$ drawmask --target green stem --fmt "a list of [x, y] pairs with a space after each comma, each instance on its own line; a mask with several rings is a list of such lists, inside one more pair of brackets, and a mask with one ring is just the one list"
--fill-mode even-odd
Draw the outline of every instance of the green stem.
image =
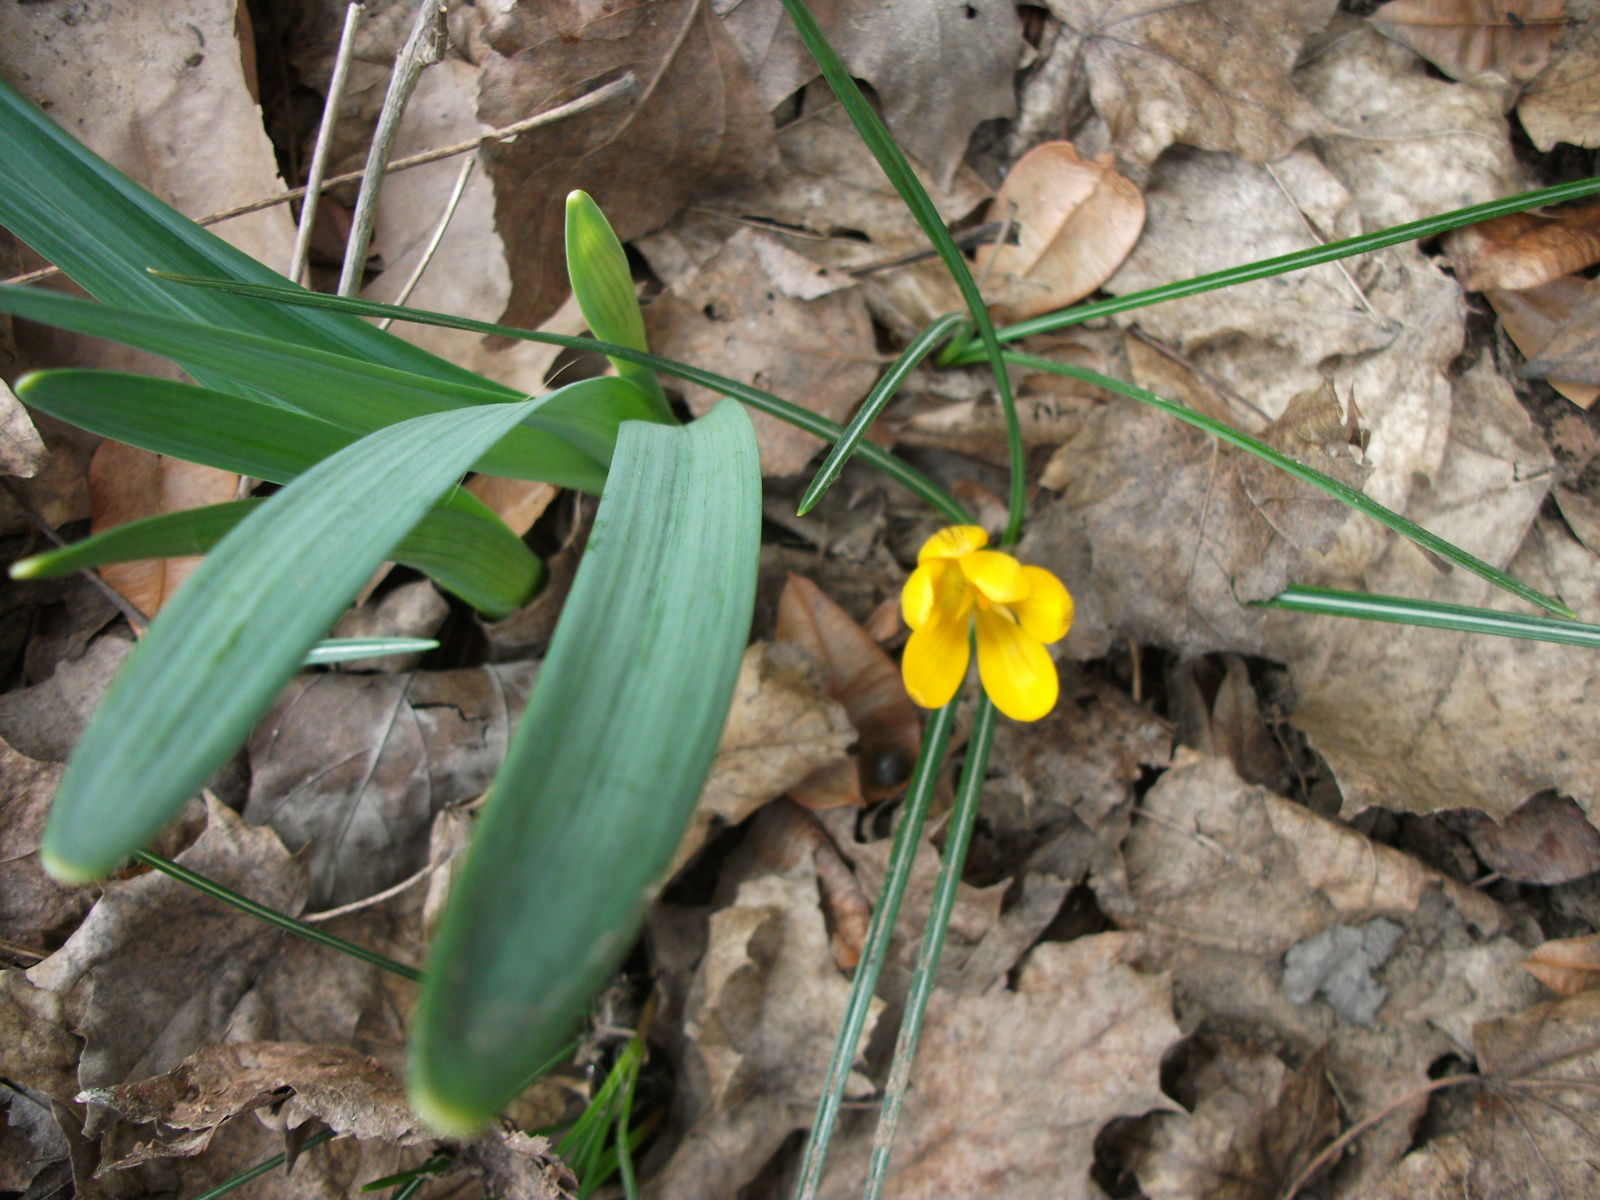
[[1249, 453], [1329, 495], [1450, 562], [1460, 566], [1527, 602], [1563, 617], [1576, 620], [1576, 615], [1564, 604], [1524, 584], [1345, 485], [1306, 466], [1227, 425], [1136, 386], [1093, 371], [1017, 352], [1007, 351], [1007, 361], [1033, 369], [1087, 382], [1161, 411]]
[[[1584, 197], [1600, 191], [1600, 176], [1475, 205], [1366, 234], [1117, 297], [1047, 313], [1001, 329], [997, 336], [1001, 341], [1008, 342], [1152, 304], [1224, 288], [1435, 235], [1492, 218]], [[983, 360], [969, 348], [941, 365], [969, 365]]]
[[1600, 626], [1564, 620], [1390, 596], [1357, 593], [1293, 585], [1269, 600], [1255, 602], [1253, 606], [1316, 614], [1453, 630], [1464, 632], [1600, 648]]
[[304, 923], [248, 898], [186, 867], [149, 851], [139, 850], [132, 855], [136, 860], [192, 888], [285, 931], [335, 950], [414, 982], [420, 982], [422, 976], [420, 971]]
[[[616, 1121], [616, 1142], [620, 1180], [626, 1200], [638, 1200], [638, 1191], [633, 1165], [629, 1127], [639, 1070], [635, 1069], [629, 1075], [618, 1110]], [[637, 1040], [642, 1052], [643, 1042], [641, 1036]]]
[[873, 423], [909, 373], [945, 339], [968, 325], [968, 319], [959, 314], [948, 314], [927, 327], [906, 347], [869, 394], [801, 498], [796, 515], [805, 515], [836, 480], [844, 465]]
[[978, 704], [942, 858], [898, 1037], [871, 1153], [863, 1200], [877, 1200], [885, 1182], [900, 1111], [954, 906], [982, 790], [996, 722], [996, 711], [987, 694], [982, 694]]
[[814, 1200], [821, 1180], [821, 1172], [837, 1119], [846, 1083], [887, 954], [937, 778], [955, 720], [956, 699], [934, 712], [927, 726], [871, 917], [861, 960], [857, 965], [840, 1030], [835, 1042], [796, 1185], [795, 1200]]
[[999, 545], [1010, 546], [1020, 538], [1025, 504], [1025, 455], [1020, 428], [999, 341], [985, 305], [965, 261], [928, 194], [879, 117], [870, 106], [802, 0], [782, 0], [800, 36], [861, 137], [929, 239], [962, 294], [992, 371], [1006, 424], [1010, 465], [1010, 493], [1007, 524]]
[[[280, 1153], [258, 1163], [201, 1194], [195, 1200], [215, 1200], [277, 1168], [285, 1162], [286, 1154]], [[301, 1147], [301, 1154], [336, 1137], [335, 1130], [325, 1129], [307, 1138]]]

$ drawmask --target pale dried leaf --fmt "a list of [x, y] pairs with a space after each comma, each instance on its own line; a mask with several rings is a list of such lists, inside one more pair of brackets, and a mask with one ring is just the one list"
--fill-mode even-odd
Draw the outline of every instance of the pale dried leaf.
[[558, 493], [558, 489], [547, 483], [483, 475], [476, 475], [464, 485], [465, 489], [487, 505], [519, 537], [523, 536], [543, 514]]
[[1569, 798], [1549, 792], [1536, 793], [1499, 822], [1482, 813], [1470, 812], [1464, 815], [1466, 835], [1487, 867], [1515, 881], [1549, 886], [1568, 882], [1600, 871], [1600, 832], [1587, 820], [1582, 809]]
[[466, 1148], [466, 1155], [482, 1172], [487, 1192], [507, 1200], [564, 1200], [574, 1194], [575, 1182], [569, 1170], [554, 1156], [549, 1139], [515, 1130], [491, 1129]]
[[49, 677], [36, 685], [0, 695], [0, 737], [28, 758], [55, 763], [66, 761], [99, 701], [132, 650], [133, 641], [114, 632], [92, 641], [79, 657], [62, 659]]
[[20, 754], [0, 739], [0, 935], [25, 944], [36, 944], [42, 935], [56, 933], [81, 916], [93, 902], [92, 889], [62, 885], [48, 875], [39, 860], [38, 849], [49, 807], [63, 768], [56, 764], [37, 761]]
[[1600, 203], [1545, 213], [1517, 213], [1472, 225], [1446, 234], [1443, 243], [1462, 286], [1469, 291], [1496, 289], [1518, 290], [1539, 287], [1600, 261]]
[[1379, 31], [1421, 54], [1452, 79], [1471, 79], [1490, 71], [1517, 83], [1535, 78], [1545, 67], [1551, 45], [1564, 26], [1563, 0], [1390, 0], [1368, 18]]
[[1532, 975], [1561, 996], [1570, 996], [1600, 987], [1600, 933], [1585, 936], [1550, 940], [1540, 945], [1524, 960], [1523, 965]]
[[303, 857], [313, 881], [313, 902], [318, 908], [340, 905], [380, 891], [424, 865], [430, 824], [439, 810], [482, 794], [499, 766], [538, 669], [537, 663], [512, 663], [463, 670], [382, 675], [306, 674], [296, 677], [256, 727], [247, 744], [251, 767], [250, 793], [243, 815], [253, 824], [269, 826]]
[[1557, 486], [1553, 492], [1562, 515], [1575, 536], [1591, 551], [1600, 556], [1600, 504], [1567, 488]]
[[[1541, 355], [1559, 326], [1592, 295], [1600, 291], [1600, 285], [1578, 276], [1565, 276], [1538, 287], [1519, 292], [1488, 290], [1484, 294], [1499, 316], [1507, 333], [1526, 359], [1536, 359]], [[1600, 396], [1600, 386], [1576, 383], [1551, 377], [1550, 385], [1585, 410]]]
[[1600, 385], [1600, 291], [1591, 291], [1551, 333], [1550, 339], [1539, 354], [1522, 368], [1522, 375], [1533, 378], [1559, 378], [1586, 385]]
[[1591, 149], [1600, 144], [1600, 23], [1592, 19], [1572, 24], [1556, 43], [1552, 63], [1525, 89], [1517, 109], [1518, 116], [1535, 145], [1546, 153], [1562, 142]]
[[[982, 888], [959, 882], [949, 925], [949, 937], [942, 966], [954, 970], [962, 962], [961, 948], [978, 944], [999, 918], [1001, 906], [1010, 884], [1010, 879]], [[942, 857], [927, 835], [918, 843], [894, 930], [900, 941], [900, 960], [909, 967], [927, 919]], [[875, 904], [886, 872], [892, 840], [887, 838], [864, 843], [851, 840], [840, 843], [840, 851], [852, 864], [865, 895]]]
[[[991, 397], [965, 400], [917, 414], [896, 429], [897, 441], [906, 445], [951, 450], [997, 465], [1007, 464], [1009, 451], [1003, 411]], [[1051, 393], [1016, 396], [1015, 406], [1024, 444], [1028, 447], [1061, 445], [1074, 437], [1091, 414], [1101, 406], [1099, 401], [1085, 394]]]
[[[867, 304], [850, 279], [812, 263], [766, 234], [743, 228], [694, 273], [678, 280], [646, 308], [646, 326], [652, 348], [661, 355], [686, 361], [778, 394], [832, 420], [842, 422], [871, 387], [878, 374], [878, 357]], [[790, 475], [802, 470], [823, 442], [767, 414], [753, 413], [763, 475]], [[679, 385], [691, 409], [700, 416], [721, 400], [721, 395], [694, 383]]]
[[71, 1035], [59, 995], [32, 987], [20, 971], [0, 971], [0, 1112], [5, 1113], [0, 1128], [0, 1185], [24, 1193], [45, 1168], [68, 1157], [70, 1148], [53, 1112], [56, 1105], [69, 1103], [78, 1089], [75, 1080], [79, 1041]]
[[[90, 462], [91, 535], [131, 521], [231, 501], [236, 497], [238, 476], [232, 473], [162, 456], [108, 439], [102, 442]], [[153, 616], [200, 564], [199, 556], [107, 564], [99, 569], [102, 578], [146, 616]]]
[[762, 808], [751, 823], [748, 845], [761, 860], [780, 871], [791, 870], [806, 854], [811, 856], [816, 868], [822, 907], [829, 926], [835, 961], [841, 971], [851, 971], [860, 959], [870, 918], [871, 904], [819, 820], [791, 799], [781, 798]]
[[1113, 168], [1109, 154], [1087, 160], [1079, 157], [1071, 142], [1048, 142], [1033, 148], [1011, 167], [989, 211], [989, 220], [1016, 222], [1018, 245], [982, 245], [975, 254], [978, 271], [986, 280], [986, 299], [996, 310], [997, 319], [1008, 323], [1060, 308], [1091, 294], [1112, 275], [1138, 239], [1144, 221], [1145, 205], [1137, 188]]
[[47, 454], [45, 445], [24, 407], [4, 381], [0, 381], [0, 474], [30, 479], [38, 472]]

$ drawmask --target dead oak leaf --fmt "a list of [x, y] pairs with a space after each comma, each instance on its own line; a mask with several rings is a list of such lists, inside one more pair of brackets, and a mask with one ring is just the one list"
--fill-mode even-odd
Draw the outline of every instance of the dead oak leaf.
[[48, 453], [43, 441], [24, 407], [6, 383], [0, 381], [0, 474], [31, 479], [41, 467]]
[[1445, 235], [1443, 243], [1462, 286], [1469, 291], [1500, 289], [1517, 291], [1541, 286], [1600, 261], [1600, 203], [1548, 212], [1512, 214], [1455, 230]]
[[1589, 386], [1600, 385], [1600, 290], [1591, 289], [1562, 321], [1551, 330], [1549, 340], [1540, 352], [1522, 368], [1520, 374], [1529, 378], [1558, 378]]
[[[1506, 332], [1526, 359], [1538, 359], [1566, 320], [1592, 296], [1600, 293], [1600, 285], [1576, 275], [1568, 275], [1522, 291], [1487, 290], [1484, 294], [1498, 315]], [[1546, 382], [1581, 408], [1589, 408], [1600, 395], [1600, 385], [1578, 383], [1557, 377], [1549, 377]]]
[[1592, 19], [1572, 23], [1555, 43], [1550, 64], [1525, 89], [1517, 107], [1518, 116], [1535, 145], [1546, 153], [1562, 142], [1588, 148], [1600, 146], [1600, 22]]
[[560, 0], [556, 3], [506, 5], [481, 33], [494, 52], [484, 61], [478, 108], [480, 119], [497, 128], [573, 99], [631, 71], [640, 90], [621, 106], [603, 106], [482, 151], [495, 184], [495, 221], [505, 245], [513, 286], [502, 322], [532, 328], [555, 311], [568, 292], [563, 234], [565, 196], [575, 188], [590, 192], [624, 242], [663, 225], [693, 195], [761, 176], [776, 159], [770, 121], [739, 52], [704, 0], [672, 0], [642, 5], [623, 0]]
[[1265, 8], [1248, 0], [1211, 0], [1173, 5], [1162, 0], [1049, 0], [1049, 9], [1081, 45], [1079, 52], [1094, 108], [1109, 123], [1118, 156], [1136, 168], [1147, 168], [1168, 146], [1178, 142], [1208, 150], [1231, 152], [1256, 163], [1277, 160], [1323, 124], [1317, 113], [1290, 82], [1290, 73], [1306, 40], [1325, 26], [1337, 7], [1336, 0], [1291, 0]]
[[1462, 816], [1467, 838], [1486, 865], [1515, 881], [1548, 886], [1569, 882], [1600, 871], [1600, 833], [1586, 818], [1582, 809], [1570, 798], [1546, 791], [1533, 795], [1498, 823], [1486, 814], [1469, 811]]
[[62, 885], [46, 874], [37, 853], [50, 803], [63, 770], [61, 765], [30, 760], [0, 739], [0, 934], [27, 944], [36, 942], [40, 936], [61, 930], [86, 912], [93, 901], [92, 889]]
[[1570, 996], [1600, 987], [1600, 934], [1545, 941], [1524, 960], [1523, 965], [1532, 975], [1561, 996]]
[[1551, 45], [1564, 26], [1563, 0], [1390, 0], [1367, 18], [1381, 32], [1421, 54], [1452, 79], [1464, 81], [1492, 71], [1515, 83], [1533, 79], [1546, 67]]

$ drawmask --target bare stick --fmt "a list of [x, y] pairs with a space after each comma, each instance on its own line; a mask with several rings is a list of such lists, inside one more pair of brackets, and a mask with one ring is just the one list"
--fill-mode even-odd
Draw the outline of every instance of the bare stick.
[[359, 290], [383, 179], [406, 104], [422, 71], [442, 59], [448, 40], [445, 6], [437, 0], [422, 0], [411, 33], [397, 58], [367, 159], [365, 176], [357, 200], [337, 293], [341, 297], [353, 296]]
[[[476, 150], [485, 143], [513, 138], [518, 135], [576, 115], [637, 91], [637, 77], [630, 71], [614, 81], [561, 105], [459, 143], [419, 153], [389, 163], [388, 173], [410, 169]], [[308, 188], [297, 187], [278, 194], [197, 218], [194, 223], [204, 227], [288, 203], [307, 195]], [[3, 280], [10, 285], [32, 284], [59, 274], [59, 267], [48, 266]], [[322, 190], [364, 179], [365, 168], [325, 179], [322, 184]]]
[[[412, 274], [393, 303], [398, 306], [406, 304], [439, 247], [462, 197], [469, 178], [476, 163], [476, 158], [468, 157], [464, 163], [440, 220], [430, 240]], [[379, 330], [387, 330], [393, 323], [394, 317], [386, 317], [378, 323]]]
[[346, 83], [356, 22], [362, 10], [360, 0], [356, 0], [347, 6], [334, 66], [305, 188], [306, 195], [313, 198], [302, 205], [295, 243], [287, 275], [291, 282], [302, 283], [320, 194], [342, 95]]

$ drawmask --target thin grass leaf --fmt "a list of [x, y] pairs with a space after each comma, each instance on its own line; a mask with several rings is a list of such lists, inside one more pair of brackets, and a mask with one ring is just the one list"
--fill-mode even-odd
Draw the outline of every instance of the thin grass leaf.
[[[167, 285], [147, 273], [148, 267], [288, 287], [290, 282], [163, 203], [96, 156], [5, 82], [0, 85], [0, 223], [102, 302], [180, 318], [332, 352], [442, 380], [471, 385], [476, 377], [469, 371], [348, 316], [286, 310], [243, 297], [203, 297]], [[202, 368], [190, 373], [207, 384], [209, 373]]]
[[924, 732], [923, 742], [898, 820], [877, 902], [873, 907], [862, 955], [858, 963], [798, 1174], [795, 1200], [814, 1200], [821, 1180], [821, 1172], [837, 1121], [845, 1089], [888, 950], [936, 782], [954, 724], [957, 700], [934, 712]]
[[[166, 276], [175, 282], [279, 301], [286, 304], [396, 319], [589, 351], [646, 365], [661, 374], [696, 383], [777, 418], [833, 444], [843, 435], [843, 427], [806, 409], [748, 385], [682, 363], [591, 339], [524, 330], [428, 311], [287, 288], [233, 283], [198, 277]], [[972, 518], [962, 505], [925, 475], [868, 441], [857, 445], [858, 457], [956, 523], [971, 523]]]
[[321, 640], [305, 657], [302, 666], [327, 665], [399, 654], [424, 653], [438, 648], [438, 641], [427, 638], [391, 637], [387, 638], [338, 638]]
[[518, 1091], [532, 1068], [567, 1038], [629, 948], [642, 920], [645, 890], [667, 866], [711, 763], [750, 626], [760, 523], [760, 475], [753, 429], [738, 404], [725, 402], [687, 427], [625, 424], [590, 540], [532, 695], [490, 794], [434, 942], [429, 975], [413, 1021], [407, 1078], [414, 1106], [434, 1128], [461, 1134], [483, 1126]]
[[[287, 1156], [281, 1152], [262, 1161], [199, 1195], [195, 1200], [216, 1200], [283, 1165]], [[332, 1139], [337, 1134], [331, 1129], [325, 1129], [312, 1135], [301, 1145], [300, 1152], [303, 1153]]]
[[909, 373], [948, 337], [961, 337], [961, 331], [971, 328], [968, 319], [959, 314], [950, 314], [939, 319], [920, 333], [904, 350], [870, 392], [804, 493], [797, 508], [797, 515], [805, 515], [836, 480], [844, 465], [873, 423]]
[[[647, 353], [649, 349], [645, 328], [625, 250], [602, 211], [588, 194], [578, 189], [567, 196], [565, 220], [565, 247], [569, 281], [580, 310], [595, 339], [613, 342]], [[654, 371], [626, 359], [612, 359], [618, 373], [649, 394], [663, 423], [677, 423]]]
[[1006, 351], [1007, 361], [1030, 369], [1085, 381], [1159, 410], [1251, 454], [1331, 496], [1444, 559], [1467, 570], [1527, 602], [1565, 618], [1577, 619], [1566, 605], [1537, 591], [1388, 509], [1359, 492], [1308, 467], [1229, 426], [1131, 384], [1089, 370], [1022, 353]]
[[1600, 626], [1564, 620], [1406, 598], [1297, 586], [1291, 586], [1271, 599], [1254, 602], [1254, 606], [1523, 639], [1600, 648]]
[[416, 1167], [376, 1179], [361, 1185], [358, 1191], [365, 1192], [382, 1190], [386, 1188], [402, 1186], [427, 1175], [437, 1174], [454, 1161], [452, 1157], [445, 1155], [435, 1155], [424, 1161]]
[[[999, 330], [997, 335], [1004, 343], [1074, 325], [1088, 320], [1298, 270], [1406, 242], [1436, 236], [1447, 231], [1500, 216], [1577, 199], [1600, 192], [1600, 176], [1491, 201], [1345, 239], [1114, 298], [1082, 304], [1034, 317]], [[983, 355], [968, 347], [942, 361], [941, 365], [970, 365], [983, 361]]]
[[927, 193], [880, 118], [870, 106], [802, 0], [782, 0], [785, 8], [800, 36], [856, 130], [929, 239], [962, 295], [991, 369], [1006, 425], [1010, 480], [1007, 524], [999, 542], [1002, 547], [1014, 544], [1020, 536], [1025, 506], [1025, 452], [1008, 376], [1001, 355], [1001, 348], [986, 306], [960, 252]]
[[39, 849], [42, 862], [62, 881], [84, 882], [105, 876], [148, 841], [234, 750], [373, 570], [478, 456], [539, 404], [529, 401], [428, 415], [381, 430], [320, 463], [271, 497], [219, 544], [151, 624], [78, 741], [54, 800]]

